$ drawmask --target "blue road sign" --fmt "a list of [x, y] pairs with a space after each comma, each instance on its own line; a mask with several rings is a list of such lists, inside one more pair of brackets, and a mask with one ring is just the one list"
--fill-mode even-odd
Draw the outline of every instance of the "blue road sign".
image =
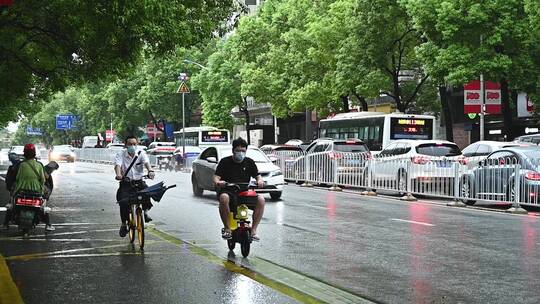
[[43, 133], [41, 128], [34, 128], [30, 126], [27, 126], [26, 131], [27, 135], [34, 135], [39, 136], [43, 135]]
[[79, 115], [66, 114], [64, 115], [57, 115], [56, 118], [56, 129], [59, 130], [69, 130], [74, 128], [76, 123], [79, 119]]

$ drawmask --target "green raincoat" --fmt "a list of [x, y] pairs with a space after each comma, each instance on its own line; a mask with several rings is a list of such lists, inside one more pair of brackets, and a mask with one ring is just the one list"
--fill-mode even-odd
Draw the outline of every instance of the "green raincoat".
[[31, 192], [44, 193], [45, 174], [43, 165], [35, 159], [32, 159], [23, 161], [19, 165], [18, 172], [16, 177], [15, 190], [14, 192], [17, 193], [21, 191], [27, 191]]

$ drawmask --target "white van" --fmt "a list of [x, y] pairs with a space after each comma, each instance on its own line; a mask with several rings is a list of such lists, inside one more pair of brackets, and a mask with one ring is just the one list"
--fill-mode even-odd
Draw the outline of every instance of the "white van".
[[82, 148], [93, 148], [97, 145], [98, 141], [98, 136], [84, 136], [83, 139]]

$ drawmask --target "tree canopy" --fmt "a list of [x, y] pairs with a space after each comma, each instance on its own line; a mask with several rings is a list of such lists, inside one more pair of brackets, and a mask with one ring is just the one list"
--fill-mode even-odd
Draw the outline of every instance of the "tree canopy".
[[36, 109], [34, 101], [75, 84], [90, 80], [94, 81], [108, 75], [118, 75], [129, 70], [131, 64], [135, 63], [144, 53], [160, 55], [179, 46], [189, 47], [216, 35], [228, 31], [225, 27], [235, 8], [233, 0], [168, 1], [150, 0], [141, 1], [99, 0], [94, 1], [74, 0], [52, 0], [48, 1], [27, 0], [14, 2], [11, 7], [0, 12], [0, 101], [2, 108], [0, 123], [15, 120], [20, 113], [30, 113]]

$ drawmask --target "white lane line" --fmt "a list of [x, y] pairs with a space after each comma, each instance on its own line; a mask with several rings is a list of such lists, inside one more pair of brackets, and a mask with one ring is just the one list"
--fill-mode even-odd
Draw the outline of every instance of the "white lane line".
[[19, 237], [17, 238], [0, 238], [0, 241], [14, 241], [35, 242], [33, 241], [42, 242], [123, 242], [125, 243], [126, 241], [122, 239], [118, 238], [119, 239], [93, 239], [89, 238], [73, 239], [62, 239], [48, 238], [50, 239], [42, 238], [31, 238]]
[[[30, 259], [32, 260], [39, 259], [46, 259], [69, 258], [79, 258], [98, 257], [121, 256], [135, 256], [158, 255], [177, 255], [179, 252], [151, 252], [145, 251], [143, 252], [119, 252], [107, 253], [85, 254], [73, 254], [67, 255], [69, 254], [55, 255], [40, 256], [36, 257]], [[7, 257], [6, 260], [10, 260]]]
[[3, 181], [5, 181], [5, 178], [1, 176], [0, 175], [0, 179]]
[[108, 223], [90, 223], [82, 222], [80, 223], [53, 223], [54, 226], [71, 226], [88, 225], [116, 225], [118, 224]]
[[106, 232], [115, 231], [119, 230], [115, 228], [113, 229], [104, 229], [98, 230], [78, 231], [67, 232], [55, 233], [50, 233], [38, 235], [33, 235], [27, 237], [29, 238], [48, 237], [63, 235], [69, 235], [82, 234], [86, 234], [94, 232]]
[[57, 255], [61, 254], [78, 252], [105, 249], [129, 246], [126, 244], [120, 244], [118, 245], [113, 245], [97, 247], [87, 248], [82, 248], [66, 250], [47, 252], [28, 254], [13, 256], [5, 257], [10, 260], [19, 259], [29, 259], [51, 255]]
[[422, 222], [413, 221], [401, 219], [391, 218], [393, 219], [389, 219], [393, 221], [394, 221], [410, 223], [415, 224], [427, 226], [436, 226], [433, 224]]

